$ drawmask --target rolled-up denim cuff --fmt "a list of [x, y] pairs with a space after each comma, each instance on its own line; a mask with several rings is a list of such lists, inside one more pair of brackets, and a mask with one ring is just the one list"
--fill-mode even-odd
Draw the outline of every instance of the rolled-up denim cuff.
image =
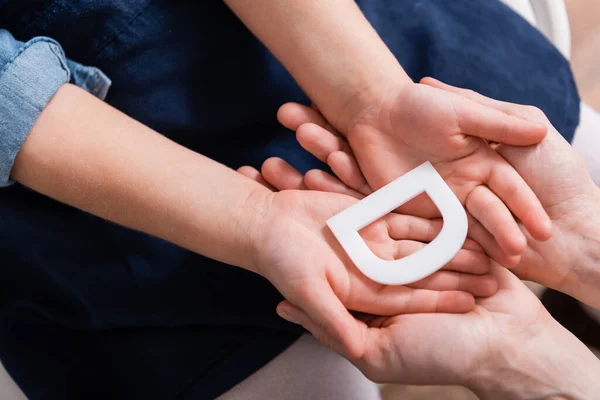
[[110, 79], [98, 68], [91, 66], [85, 66], [67, 59], [68, 66], [71, 74], [71, 82], [102, 100], [106, 98], [109, 89], [112, 83]]
[[26, 43], [17, 53], [0, 71], [0, 137], [0, 186], [7, 186], [14, 182], [10, 178], [10, 173], [16, 156], [30, 131], [44, 108], [62, 85], [70, 81], [70, 73], [65, 56], [59, 44], [50, 38], [38, 37]]

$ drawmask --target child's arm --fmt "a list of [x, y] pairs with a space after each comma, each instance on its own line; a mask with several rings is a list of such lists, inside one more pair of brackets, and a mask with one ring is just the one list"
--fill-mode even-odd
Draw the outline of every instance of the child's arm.
[[[228, 5], [283, 63], [329, 122], [345, 136], [369, 185], [374, 189], [378, 189], [427, 160], [432, 162], [474, 218], [489, 231], [490, 241], [497, 241], [505, 254], [499, 261], [512, 264], [526, 247], [526, 242], [513, 218], [513, 214], [522, 221], [536, 239], [545, 240], [551, 235], [551, 225], [548, 217], [532, 192], [518, 175], [505, 161], [489, 150], [482, 139], [517, 145], [532, 145], [542, 140], [546, 132], [545, 125], [504, 113], [471, 100], [430, 86], [413, 83], [352, 0], [317, 1], [267, 0], [252, 2], [241, 0], [225, 0]], [[439, 216], [432, 202], [420, 198], [401, 209], [408, 213], [428, 218]]]
[[381, 90], [393, 91], [413, 82], [369, 23], [353, 0], [314, 0], [308, 1], [286, 0], [225, 0], [225, 2], [260, 40], [273, 52], [327, 118], [339, 129], [344, 130], [349, 119], [362, 110], [363, 104], [378, 96]]
[[209, 257], [251, 270], [255, 269], [249, 256], [253, 246], [250, 233], [258, 221], [254, 218], [263, 211], [270, 192], [261, 185], [243, 178], [233, 170], [175, 143], [73, 85], [66, 84], [60, 89], [41, 114], [18, 154], [10, 176], [20, 183], [48, 196], [116, 223], [157, 236]]
[[[484, 273], [489, 270], [489, 259], [477, 251], [450, 263], [449, 268], [456, 271], [442, 271], [440, 279], [427, 280], [414, 289], [401, 286], [385, 287], [369, 280], [344, 257], [332, 234], [323, 229], [326, 220], [355, 202], [351, 197], [328, 193], [293, 190], [276, 193], [224, 166], [171, 141], [73, 85], [64, 85], [56, 94], [42, 113], [17, 156], [12, 172], [12, 178], [35, 191], [119, 224], [157, 236], [204, 255], [263, 275], [288, 299], [308, 313], [357, 356], [361, 351], [360, 327], [347, 309], [378, 315], [411, 312], [467, 312], [473, 308], [474, 296], [487, 296], [495, 291], [495, 280]], [[386, 223], [380, 221], [371, 228], [380, 256], [398, 254], [397, 241], [390, 236]], [[420, 220], [425, 232], [431, 232], [428, 221]], [[389, 223], [401, 226], [405, 222], [396, 220]], [[400, 239], [413, 239], [410, 233]]]

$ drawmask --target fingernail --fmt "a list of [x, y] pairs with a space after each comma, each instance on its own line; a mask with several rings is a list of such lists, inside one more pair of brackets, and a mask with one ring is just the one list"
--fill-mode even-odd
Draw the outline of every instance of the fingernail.
[[279, 316], [283, 319], [289, 322], [296, 324], [300, 324], [300, 321], [299, 321], [291, 315], [281, 308], [277, 308], [276, 311]]

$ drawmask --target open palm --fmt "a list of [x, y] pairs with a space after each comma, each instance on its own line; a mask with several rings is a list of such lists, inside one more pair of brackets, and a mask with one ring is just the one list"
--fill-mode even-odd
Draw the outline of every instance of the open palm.
[[[376, 190], [426, 161], [431, 162], [473, 218], [473, 223], [481, 224], [490, 238], [481, 244], [492, 257], [503, 264], [518, 263], [516, 257], [526, 249], [526, 240], [515, 220], [513, 213], [536, 239], [545, 240], [551, 236], [551, 223], [539, 201], [519, 174], [501, 157], [489, 147], [487, 140], [499, 141], [522, 145], [534, 144], [542, 140], [547, 128], [542, 124], [508, 114], [453, 93], [424, 84], [413, 84], [397, 93], [393, 93], [386, 99], [367, 108], [355, 118], [344, 133], [348, 142], [348, 157], [341, 152], [326, 160], [334, 171], [354, 162], [364, 178], [349, 184], [355, 191], [365, 187]], [[319, 136], [323, 126], [313, 123], [322, 117], [316, 117], [298, 104], [287, 104], [280, 109], [279, 118], [284, 125], [297, 132], [298, 140], [308, 150], [306, 143]], [[421, 196], [398, 209], [403, 213], [427, 218], [440, 217], [437, 208], [427, 197]]]
[[[355, 198], [346, 195], [300, 190], [283, 190], [273, 194], [271, 203], [260, 227], [262, 245], [256, 256], [255, 264], [259, 266], [259, 272], [273, 283], [289, 302], [302, 309], [322, 326], [353, 355], [362, 354], [364, 348], [359, 325], [348, 310], [381, 315], [394, 315], [406, 313], [453, 312], [468, 312], [474, 305], [474, 296], [489, 296], [496, 291], [496, 280], [488, 274], [490, 263], [489, 259], [478, 248], [461, 250], [455, 259], [435, 275], [409, 286], [387, 286], [376, 283], [367, 278], [353, 265], [325, 224], [326, 220], [356, 202]], [[418, 241], [428, 242], [436, 236], [441, 225], [423, 219], [392, 214], [364, 229], [361, 234], [375, 254], [383, 258], [400, 258], [424, 245]]]
[[[365, 344], [364, 354], [360, 357], [352, 357], [348, 353], [301, 310], [286, 302], [279, 304], [279, 313], [301, 324], [324, 343], [346, 357], [373, 381], [425, 385], [453, 385], [460, 384], [476, 390], [495, 378], [498, 373], [515, 374], [516, 380], [535, 386], [534, 381], [546, 379], [543, 375], [538, 377], [539, 366], [553, 363], [552, 352], [547, 349], [556, 346], [556, 332], [566, 343], [577, 340], [556, 323], [537, 298], [518, 278], [505, 268], [494, 265], [492, 272], [500, 285], [498, 291], [491, 297], [478, 300], [474, 310], [465, 314], [414, 314], [385, 317], [360, 316], [361, 328]], [[535, 357], [531, 357], [529, 351], [536, 349]], [[585, 345], [577, 348], [586, 354]], [[506, 376], [507, 381], [515, 380], [512, 376]]]
[[436, 82], [431, 82], [440, 88], [466, 97], [504, 112], [544, 123], [548, 129], [548, 136], [536, 146], [519, 147], [502, 144], [496, 147], [496, 151], [518, 171], [537, 195], [541, 203], [553, 222], [554, 231], [551, 240], [544, 242], [537, 241], [523, 230], [527, 236], [528, 248], [524, 254], [520, 263], [513, 271], [523, 279], [531, 280], [571, 295], [594, 307], [600, 308], [600, 293], [597, 289], [600, 283], [591, 279], [597, 274], [591, 274], [585, 271], [586, 263], [580, 259], [585, 253], [585, 244], [596, 237], [598, 218], [600, 214], [600, 191], [591, 179], [583, 160], [555, 129], [545, 115], [534, 108], [497, 101], [469, 91]]

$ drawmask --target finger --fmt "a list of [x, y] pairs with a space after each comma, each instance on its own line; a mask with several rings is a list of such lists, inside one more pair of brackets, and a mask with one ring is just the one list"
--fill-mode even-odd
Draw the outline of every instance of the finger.
[[550, 239], [552, 232], [552, 222], [536, 195], [515, 169], [502, 159], [491, 171], [487, 184], [489, 187], [521, 221], [532, 236], [539, 241], [544, 241]]
[[257, 182], [258, 183], [264, 186], [271, 191], [275, 191], [275, 188], [266, 181], [258, 170], [250, 166], [243, 166], [239, 168], [238, 167], [237, 172], [246, 177]]
[[480, 253], [485, 254], [485, 252], [482, 246], [472, 239], [468, 237], [463, 245], [463, 249]]
[[490, 98], [472, 90], [458, 87], [451, 85], [431, 77], [426, 77], [421, 79], [420, 83], [462, 96], [474, 101], [480, 104], [506, 112], [508, 112], [510, 103]]
[[467, 98], [457, 96], [453, 101], [460, 130], [465, 134], [505, 144], [521, 146], [527, 146], [536, 144], [543, 140], [547, 132], [547, 128], [544, 124], [528, 120], [510, 115], [496, 109], [484, 106]]
[[485, 186], [478, 186], [469, 194], [465, 202], [465, 205], [470, 214], [475, 218], [491, 233], [505, 253], [509, 255], [518, 255], [522, 254], [527, 246], [527, 241], [510, 211], [502, 201], [489, 189]]
[[449, 92], [454, 93], [488, 107], [494, 108], [507, 114], [525, 119], [531, 121], [541, 123], [547, 126], [548, 120], [544, 113], [536, 107], [527, 105], [518, 104], [497, 100], [483, 95], [472, 90], [456, 87], [440, 81], [434, 78], [426, 77], [421, 80], [421, 83], [444, 90]]
[[292, 189], [299, 190], [305, 190], [306, 188], [303, 181], [303, 175], [288, 163], [282, 159], [277, 157], [272, 157], [265, 161], [262, 166], [261, 171], [263, 176], [266, 181], [278, 190], [288, 190]]
[[330, 153], [327, 159], [327, 163], [338, 178], [346, 185], [364, 195], [368, 195], [373, 192], [363, 175], [361, 170], [354, 156], [342, 151], [335, 151]]
[[[277, 314], [282, 318], [290, 322], [301, 325], [305, 329], [311, 333], [318, 341], [327, 347], [347, 358], [350, 358], [344, 346], [330, 335], [326, 329], [324, 329], [317, 323], [312, 320], [309, 315], [299, 308], [287, 301], [283, 301], [276, 307]], [[360, 331], [366, 331], [367, 327], [363, 322], [357, 320], [356, 324]]]
[[343, 183], [337, 178], [330, 174], [321, 170], [315, 169], [307, 172], [304, 177], [304, 183], [309, 190], [338, 193], [350, 196], [360, 200], [365, 197], [360, 193], [355, 191]]
[[510, 268], [517, 266], [521, 260], [521, 255], [508, 255], [503, 251], [496, 240], [489, 231], [484, 228], [472, 215], [468, 214], [469, 230], [468, 236], [479, 244], [485, 251], [487, 255], [501, 265]]
[[496, 293], [498, 286], [496, 278], [492, 274], [480, 275], [476, 275], [447, 271], [440, 271], [420, 281], [413, 283], [407, 286], [416, 289], [424, 289], [438, 291], [448, 291], [455, 290], [469, 293], [476, 297], [489, 297]]
[[[461, 249], [451, 261], [442, 268], [444, 270], [474, 274], [484, 274], [488, 273], [491, 266], [491, 261], [489, 257], [484, 254], [478, 252]], [[411, 240], [396, 241], [395, 246], [394, 259], [400, 259], [417, 252], [426, 247], [427, 244]]]
[[390, 316], [394, 315], [410, 313], [434, 313], [438, 312], [451, 313], [462, 313], [471, 311], [474, 307], [474, 297], [469, 293], [461, 291], [438, 291], [423, 289], [414, 289], [403, 286], [385, 286], [375, 294], [361, 296], [360, 304], [348, 304], [348, 307], [354, 310], [379, 315], [386, 315]]
[[479, 275], [488, 273], [491, 267], [492, 260], [486, 255], [477, 251], [461, 249], [451, 261], [442, 268], [444, 270]]
[[297, 296], [289, 299], [292, 303], [302, 309], [319, 328], [336, 342], [339, 342], [342, 346], [343, 351], [353, 357], [359, 357], [363, 354], [364, 348], [364, 343], [361, 336], [360, 327], [357, 322], [335, 294], [327, 281], [322, 279], [315, 279], [305, 282], [298, 287]]
[[300, 126], [307, 123], [315, 124], [326, 130], [331, 134], [337, 134], [337, 132], [322, 115], [318, 110], [298, 103], [287, 103], [280, 107], [277, 114], [277, 117], [280, 123], [287, 128], [293, 131], [297, 131]]
[[393, 213], [389, 213], [383, 217], [383, 220], [386, 224], [390, 237], [395, 240], [411, 240], [423, 242], [431, 242], [440, 232], [443, 225], [443, 221], [439, 219], [432, 220], [403, 214]]
[[296, 131], [296, 138], [300, 145], [307, 151], [323, 162], [326, 162], [330, 154], [336, 151], [342, 151], [352, 155], [352, 152], [347, 142], [343, 139], [333, 134], [322, 127], [314, 123], [305, 123], [298, 127]]
[[[440, 219], [432, 220], [395, 213], [391, 213], [384, 216], [383, 220], [386, 224], [390, 238], [396, 240], [395, 259], [405, 257], [419, 250], [426, 245], [420, 242], [428, 243], [432, 241], [437, 237], [441, 230], [444, 222]], [[472, 239], [466, 239], [462, 250], [455, 257], [444, 269], [451, 269], [457, 271], [479, 274], [488, 273], [490, 266], [490, 261], [489, 257], [485, 255], [484, 249]]]
[[[547, 132], [547, 127], [544, 123], [531, 120], [512, 115], [481, 102], [471, 99], [476, 96], [472, 96], [461, 95], [457, 89], [444, 88], [448, 91], [458, 95], [452, 100], [459, 127], [462, 132], [468, 135], [479, 137], [488, 140], [511, 145], [526, 146], [539, 143], [545, 136]], [[438, 83], [435, 87], [441, 88], [442, 84]], [[423, 82], [430, 82], [432, 86], [436, 85], [428, 80]]]
[[[395, 240], [413, 240], [423, 242], [430, 242], [434, 240], [440, 232], [443, 226], [443, 219], [428, 219], [397, 213], [389, 213], [382, 218], [387, 225], [388, 232], [391, 238]], [[466, 238], [463, 249], [481, 253], [485, 253], [484, 248], [471, 238]]]

